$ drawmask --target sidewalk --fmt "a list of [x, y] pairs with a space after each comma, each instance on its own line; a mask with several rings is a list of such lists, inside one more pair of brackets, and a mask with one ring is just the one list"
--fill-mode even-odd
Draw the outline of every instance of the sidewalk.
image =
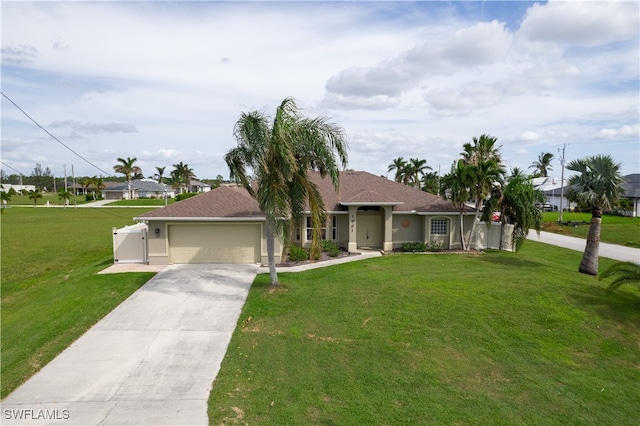
[[[541, 231], [539, 237], [534, 230], [530, 230], [527, 238], [536, 241], [547, 244], [563, 247], [569, 249], [583, 252], [586, 245], [586, 240], [579, 238]], [[599, 247], [599, 256], [621, 261], [628, 261], [640, 263], [640, 249], [611, 244], [600, 242]]]
[[[361, 250], [359, 254], [351, 255], [347, 257], [343, 257], [326, 261], [312, 262], [294, 266], [281, 266], [276, 268], [277, 273], [286, 272], [301, 272], [313, 269], [339, 264], [362, 260], [374, 257], [382, 256], [382, 253], [378, 250]], [[258, 272], [260, 274], [265, 273], [269, 273], [269, 266], [261, 266]]]

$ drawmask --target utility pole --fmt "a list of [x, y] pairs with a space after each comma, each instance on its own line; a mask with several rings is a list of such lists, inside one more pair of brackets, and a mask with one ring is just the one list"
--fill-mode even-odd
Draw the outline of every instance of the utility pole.
[[68, 190], [67, 185], [67, 178], [66, 163], [64, 166], [64, 186], [65, 194]]
[[77, 191], [75, 187], [75, 178], [74, 169], [73, 165], [71, 165], [72, 175], [72, 181], [74, 193], [74, 208], [77, 208]]
[[[560, 208], [559, 223], [562, 223], [563, 217], [563, 208], [564, 186], [564, 172], [565, 152], [566, 144], [563, 144], [562, 151], [562, 155], [560, 159], [561, 165], [561, 185], [560, 204]], [[557, 151], [560, 151], [559, 147]]]

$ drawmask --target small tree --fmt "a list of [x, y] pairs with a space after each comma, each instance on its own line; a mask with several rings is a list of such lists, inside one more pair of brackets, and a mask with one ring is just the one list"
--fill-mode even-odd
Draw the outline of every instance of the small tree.
[[42, 193], [40, 189], [35, 189], [37, 190], [30, 190], [28, 194], [28, 197], [29, 199], [34, 201], [34, 208], [36, 207], [37, 201], [37, 200], [42, 198], [43, 197]]
[[64, 188], [61, 188], [58, 193], [58, 198], [63, 201], [64, 208], [66, 208], [67, 205], [72, 195], [70, 191], [65, 191]]

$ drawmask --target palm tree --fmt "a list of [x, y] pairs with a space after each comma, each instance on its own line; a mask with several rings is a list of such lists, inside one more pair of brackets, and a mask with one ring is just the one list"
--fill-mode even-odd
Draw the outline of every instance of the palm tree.
[[497, 138], [484, 134], [478, 138], [474, 137], [471, 143], [465, 143], [461, 154], [464, 162], [471, 167], [471, 173], [473, 176], [473, 185], [470, 186], [471, 198], [474, 202], [476, 211], [474, 220], [472, 226], [471, 235], [475, 235], [475, 229], [483, 209], [483, 205], [490, 196], [495, 185], [501, 185], [504, 179], [505, 170], [501, 160], [500, 147], [496, 146]]
[[471, 194], [470, 189], [474, 182], [473, 168], [462, 160], [459, 160], [452, 165], [450, 173], [444, 175], [440, 180], [440, 195], [444, 198], [450, 200], [454, 206], [459, 210], [460, 227], [460, 239], [463, 250], [467, 251], [468, 245], [464, 237], [464, 214], [466, 211], [466, 203], [471, 200]]
[[601, 274], [598, 279], [601, 280], [605, 278], [615, 277], [613, 281], [609, 285], [607, 289], [607, 293], [610, 294], [624, 284], [637, 284], [640, 288], [640, 264], [632, 262], [616, 262]]
[[546, 153], [542, 152], [538, 157], [537, 161], [534, 161], [528, 168], [535, 168], [536, 172], [534, 173], [534, 177], [548, 177], [548, 171], [553, 169], [551, 165], [551, 162], [555, 156], [551, 153]]
[[439, 193], [440, 178], [436, 172], [428, 172], [423, 174], [421, 185], [421, 189], [426, 192], [436, 195], [440, 194]]
[[63, 205], [65, 209], [72, 195], [70, 191], [66, 190], [63, 189], [65, 188], [61, 188], [58, 193], [58, 198], [63, 201]]
[[496, 146], [497, 138], [486, 134], [484, 134], [477, 138], [473, 137], [471, 143], [465, 143], [463, 146], [463, 151], [461, 154], [464, 161], [469, 164], [476, 164], [485, 161], [495, 160], [496, 163], [501, 164], [502, 162], [500, 151], [500, 146]]
[[138, 158], [132, 158], [128, 157], [125, 159], [121, 158], [117, 158], [117, 162], [121, 163], [114, 166], [114, 172], [124, 174], [126, 178], [128, 186], [129, 199], [132, 199], [132, 195], [131, 184], [132, 176], [138, 176], [142, 174], [142, 171], [140, 167], [134, 165]]
[[420, 186], [421, 176], [425, 176], [426, 170], [432, 170], [431, 167], [427, 166], [427, 160], [415, 158], [411, 158], [407, 164], [405, 173], [407, 177], [407, 184], [411, 186], [418, 187]]
[[4, 190], [0, 191], [1, 199], [1, 203], [0, 208], [2, 208], [2, 213], [4, 213], [4, 210], [7, 205], [10, 200], [11, 202], [11, 197], [17, 193], [15, 189], [13, 187], [6, 191]]
[[93, 199], [95, 200], [97, 199], [96, 194], [96, 192], [100, 193], [101, 189], [105, 188], [104, 182], [102, 177], [94, 176], [91, 179], [92, 184], [94, 188], [93, 195]]
[[171, 174], [174, 179], [174, 184], [176, 180], [180, 185], [181, 189], [183, 184], [186, 192], [188, 190], [191, 181], [195, 176], [194, 171], [186, 164], [182, 162], [173, 165], [174, 169]]
[[403, 182], [407, 163], [402, 157], [397, 157], [399, 158], [394, 159], [392, 163], [388, 167], [388, 173], [394, 170], [396, 171], [394, 180], [397, 182]]
[[514, 251], [518, 251], [526, 239], [529, 229], [534, 229], [539, 233], [542, 226], [542, 212], [535, 207], [536, 203], [543, 203], [545, 198], [542, 192], [534, 188], [531, 178], [525, 175], [521, 169], [515, 167], [505, 185], [494, 185], [491, 196], [486, 202], [481, 219], [490, 225], [493, 212], [500, 212], [501, 232], [500, 244], [502, 244], [502, 235], [504, 231], [504, 225], [508, 223], [514, 225], [514, 229], [512, 239]]
[[242, 113], [234, 128], [234, 133], [238, 146], [227, 152], [225, 160], [230, 170], [230, 176], [243, 186], [256, 200], [266, 219], [267, 251], [271, 283], [274, 287], [278, 282], [275, 266], [275, 236], [286, 245], [292, 227], [300, 224], [306, 202], [310, 206], [312, 230], [312, 255], [320, 247], [321, 227], [325, 217], [324, 203], [315, 184], [308, 177], [308, 170], [318, 171], [324, 177], [329, 175], [337, 191], [339, 184], [339, 167], [345, 168], [347, 164], [347, 145], [343, 129], [324, 118], [309, 119], [301, 116], [293, 98], [286, 98], [281, 103], [272, 122], [263, 112], [257, 111]]
[[40, 189], [36, 189], [34, 190], [30, 190], [28, 194], [28, 197], [29, 199], [34, 201], [34, 208], [36, 207], [37, 201], [37, 200], [42, 198], [43, 197], [42, 193]]
[[591, 209], [592, 215], [585, 250], [579, 268], [579, 272], [594, 275], [598, 275], [598, 256], [602, 217], [603, 209], [615, 207], [624, 191], [622, 186], [625, 181], [620, 172], [621, 164], [616, 162], [610, 155], [598, 155], [571, 161], [566, 168], [579, 173], [570, 177], [568, 195], [569, 199]]
[[166, 168], [167, 167], [162, 167], [156, 166], [157, 173], [154, 175], [154, 179], [155, 177], [160, 185], [161, 184], [163, 183], [163, 175]]

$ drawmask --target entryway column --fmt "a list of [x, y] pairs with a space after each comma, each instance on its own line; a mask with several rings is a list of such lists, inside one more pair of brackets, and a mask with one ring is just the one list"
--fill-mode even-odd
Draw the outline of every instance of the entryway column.
[[393, 241], [392, 230], [393, 226], [392, 215], [393, 206], [383, 206], [384, 211], [383, 234], [383, 251], [393, 251]]
[[348, 223], [349, 221], [349, 232], [348, 251], [352, 253], [357, 252], [357, 211], [358, 207], [350, 205], [348, 208], [349, 214]]

